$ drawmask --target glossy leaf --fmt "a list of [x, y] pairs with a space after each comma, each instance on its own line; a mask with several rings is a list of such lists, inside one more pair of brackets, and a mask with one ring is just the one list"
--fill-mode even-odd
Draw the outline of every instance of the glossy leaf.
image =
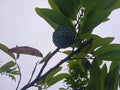
[[[99, 3], [98, 1], [99, 4], [98, 3], [96, 7], [95, 5], [96, 9], [97, 10], [101, 10], [110, 9], [112, 9], [110, 8], [115, 9], [114, 6], [118, 0], [101, 0], [103, 1], [99, 0]], [[104, 4], [104, 5], [103, 6], [103, 4]]]
[[[60, 67], [56, 69], [49, 74], [47, 75], [45, 79], [40, 81], [36, 84], [39, 84], [37, 85], [47, 83], [49, 81], [54, 77], [54, 75], [62, 69], [62, 67]], [[44, 81], [44, 82], [43, 83], [43, 81]]]
[[83, 4], [83, 5], [86, 9], [86, 11], [87, 13], [94, 9], [94, 10], [99, 11], [107, 9], [115, 9], [120, 7], [120, 5], [119, 7], [120, 1], [118, 0], [96, 0], [96, 3], [94, 0], [88, 1], [90, 0], [82, 0]]
[[[119, 85], [119, 88], [120, 88], [119, 84], [120, 85], [119, 81], [120, 83], [120, 72], [119, 74], [120, 70], [120, 61], [118, 62], [113, 61], [110, 66], [109, 72], [111, 72], [115, 70], [113, 69], [118, 69], [116, 73], [116, 79], [117, 77], [116, 81], [116, 85], [114, 85], [114, 89], [115, 88], [118, 88]], [[115, 89], [115, 90], [116, 90], [117, 89]]]
[[74, 46], [78, 47], [81, 42], [81, 41], [88, 40], [91, 38], [93, 38], [93, 41], [88, 52], [93, 52], [93, 50], [99, 47], [104, 45], [109, 44], [114, 40], [114, 37], [109, 37], [103, 38], [97, 35], [88, 33], [83, 33], [85, 34], [81, 34], [78, 40], [76, 40], [76, 45]]
[[59, 8], [58, 7], [54, 2], [53, 0], [48, 0], [49, 4], [53, 10], [54, 10], [58, 12], [60, 12]]
[[105, 90], [105, 81], [107, 73], [107, 68], [106, 64], [104, 64], [101, 70], [100, 82], [101, 90]]
[[117, 90], [118, 86], [118, 78], [120, 74], [119, 73], [120, 63], [115, 62], [117, 63], [113, 62], [110, 67], [112, 67], [112, 69], [110, 69], [109, 73], [107, 75], [105, 84], [106, 88], [106, 90]]
[[2, 50], [3, 51], [14, 59], [15, 59], [15, 55], [14, 54], [9, 52], [8, 49], [10, 49], [6, 46], [0, 43], [0, 50]]
[[56, 74], [63, 69], [61, 68], [63, 67], [60, 67], [56, 69], [46, 76], [48, 77], [45, 78], [45, 82], [48, 83], [54, 76]]
[[120, 0], [117, 0], [116, 3], [115, 5], [114, 3], [114, 7], [113, 5], [112, 9], [116, 9], [120, 8]]
[[58, 82], [62, 80], [68, 76], [68, 74], [66, 73], [61, 73], [55, 76], [48, 82], [47, 83], [48, 87], [49, 87]]
[[120, 61], [120, 44], [109, 44], [111, 45], [106, 45], [102, 47], [101, 47], [94, 52], [94, 54], [96, 58], [102, 60], [115, 61]]
[[66, 17], [60, 13], [55, 11], [51, 9], [47, 9], [35, 8], [36, 13], [43, 18], [55, 29], [57, 29], [58, 26], [68, 26], [73, 27], [72, 22]]
[[111, 43], [114, 39], [113, 37], [108, 37], [104, 38], [98, 37], [93, 37], [94, 40], [91, 46], [90, 51], [92, 51], [97, 48], [101, 46], [103, 46]]
[[[52, 4], [50, 3], [51, 6], [55, 11], [56, 9], [55, 5], [56, 6], [58, 7], [57, 12], [58, 10], [58, 8], [60, 12], [67, 17], [73, 20], [76, 20], [77, 14], [79, 11], [82, 5], [81, 4], [81, 0], [70, 0], [72, 1], [66, 0], [48, 0], [52, 2]], [[53, 4], [54, 2], [54, 6], [53, 8]]]
[[98, 25], [107, 20], [107, 18], [114, 9], [120, 8], [120, 1], [118, 0], [95, 0], [97, 1], [92, 0], [88, 1], [86, 0], [87, 2], [88, 3], [83, 5], [85, 5], [85, 10], [84, 17], [82, 21], [83, 22], [83, 26], [80, 27], [82, 27], [81, 30], [82, 28], [82, 33], [90, 32], [91, 33], [94, 28]]
[[22, 46], [20, 47], [16, 47], [9, 49], [9, 52], [16, 53], [19, 55], [20, 54], [24, 54], [36, 56], [41, 57], [43, 57], [42, 53], [38, 50], [34, 48], [26, 46]]
[[86, 44], [81, 50], [81, 51], [76, 54], [77, 56], [82, 58], [86, 57], [87, 54], [89, 54], [89, 51], [91, 47], [94, 40], [92, 37], [89, 39], [85, 39], [87, 38], [83, 39], [82, 44], [79, 45], [79, 47], [85, 43], [88, 42], [90, 42]]
[[[87, 90], [101, 90], [100, 83], [100, 75], [101, 71], [100, 73], [100, 68], [98, 64], [97, 60], [96, 60], [92, 62], [92, 67], [90, 71], [90, 83], [88, 85]], [[94, 88], [93, 89], [93, 87], [94, 87]]]
[[[89, 4], [94, 4], [95, 3], [91, 3], [89, 2], [93, 2], [93, 0], [89, 1], [91, 0], [81, 0], [82, 4], [83, 7], [88, 9]], [[91, 6], [92, 6], [93, 5], [91, 5]]]
[[116, 67], [118, 67], [116, 68], [120, 67], [120, 62], [113, 61], [110, 66], [109, 72], [113, 71]]
[[86, 33], [89, 32], [91, 33], [94, 28], [101, 23], [107, 20], [108, 15], [111, 13], [110, 10], [105, 10], [101, 11], [97, 12], [99, 11], [95, 12], [93, 9], [87, 16], [83, 18], [83, 26], [80, 27], [82, 27], [81, 30], [82, 28], [82, 33]]
[[2, 66], [0, 68], [0, 72], [4, 72], [11, 68], [12, 67], [16, 65], [13, 61], [10, 61], [8, 62]]

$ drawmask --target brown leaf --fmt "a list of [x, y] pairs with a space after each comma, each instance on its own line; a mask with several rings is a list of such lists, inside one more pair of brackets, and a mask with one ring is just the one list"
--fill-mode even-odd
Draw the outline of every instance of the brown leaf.
[[42, 53], [38, 50], [34, 48], [26, 46], [23, 46], [19, 47], [15, 47], [8, 50], [9, 52], [21, 54], [33, 55], [34, 56], [43, 57]]

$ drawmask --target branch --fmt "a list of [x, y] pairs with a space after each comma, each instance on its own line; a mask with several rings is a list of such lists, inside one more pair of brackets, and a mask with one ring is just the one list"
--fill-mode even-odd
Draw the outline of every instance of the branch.
[[38, 64], [38, 60], [37, 63], [36, 63], [32, 72], [32, 74], [30, 78], [30, 79], [27, 84], [29, 84], [31, 81], [36, 70]]
[[[32, 86], [37, 82], [33, 83], [35, 80], [38, 80], [39, 78], [40, 77], [47, 64], [51, 58], [59, 51], [60, 48], [57, 48], [55, 51], [53, 51], [53, 53], [48, 57], [48, 59], [45, 61], [44, 65], [42, 67], [36, 78], [35, 79], [33, 82], [26, 84], [21, 90], [24, 90]], [[29, 87], [27, 87], [28, 85]], [[32, 83], [33, 83], [33, 84]]]
[[17, 85], [16, 90], [18, 90], [22, 77], [20, 67], [15, 59], [15, 62], [17, 66], [18, 70], [20, 74], [19, 76], [19, 80]]
[[48, 58], [45, 62], [38, 75], [36, 78], [39, 78], [41, 75], [44, 69], [49, 61], [52, 57], [53, 56], [58, 52], [60, 48], [58, 48], [54, 51], [53, 52]]
[[[42, 79], [43, 79], [50, 73], [61, 65], [68, 60], [75, 54], [79, 52], [87, 45], [92, 43], [93, 42], [93, 38], [91, 38], [91, 39], [84, 43], [77, 49], [69, 54], [66, 58], [62, 60], [55, 66], [49, 70], [44, 74], [40, 77], [35, 78], [32, 82], [27, 85], [26, 85], [20, 90], [25, 90], [30, 87], [33, 86], [34, 86], [34, 84], [41, 80]], [[51, 54], [51, 57], [46, 61], [48, 62], [50, 58], [54, 55], [54, 52], [52, 56]], [[57, 51], [60, 49], [56, 50]], [[40, 72], [39, 74], [41, 75]]]

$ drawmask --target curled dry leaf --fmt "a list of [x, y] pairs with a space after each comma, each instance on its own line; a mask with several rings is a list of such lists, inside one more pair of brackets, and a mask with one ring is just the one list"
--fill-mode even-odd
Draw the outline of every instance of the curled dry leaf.
[[23, 46], [19, 47], [15, 47], [8, 50], [9, 52], [21, 54], [33, 55], [34, 56], [43, 57], [42, 53], [38, 50], [34, 48], [26, 46]]

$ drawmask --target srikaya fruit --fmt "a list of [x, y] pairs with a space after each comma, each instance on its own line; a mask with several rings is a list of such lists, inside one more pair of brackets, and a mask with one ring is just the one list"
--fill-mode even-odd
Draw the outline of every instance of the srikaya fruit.
[[75, 41], [76, 32], [75, 31], [73, 28], [66, 26], [61, 26], [57, 28], [53, 34], [53, 42], [57, 47], [62, 48], [66, 48], [71, 46]]

